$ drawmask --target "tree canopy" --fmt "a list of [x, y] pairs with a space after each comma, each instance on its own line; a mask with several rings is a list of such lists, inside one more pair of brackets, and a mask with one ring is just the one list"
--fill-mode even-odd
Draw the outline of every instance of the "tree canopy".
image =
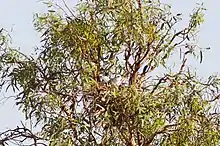
[[[199, 47], [196, 43], [199, 28], [204, 20], [204, 9], [201, 4], [193, 10], [187, 25], [180, 28], [176, 26], [182, 21], [182, 13], [173, 14], [170, 5], [165, 4], [158, 0], [107, 0], [87, 0], [80, 1], [73, 9], [64, 2], [60, 5], [50, 1], [45, 2], [48, 6], [48, 12], [43, 14], [36, 14], [34, 18], [35, 29], [42, 34], [41, 40], [41, 46], [36, 49], [36, 55], [26, 55], [17, 49], [10, 46], [10, 41], [4, 29], [1, 30], [0, 67], [1, 89], [6, 91], [10, 88], [14, 90], [16, 105], [23, 111], [26, 120], [30, 120], [33, 126], [29, 128], [24, 126], [9, 130], [0, 133], [0, 144], [5, 145], [9, 142], [14, 142], [21, 144], [26, 141], [31, 141], [33, 145], [69, 146], [76, 145], [94, 145], [111, 146], [115, 145], [142, 146], [154, 145], [171, 146], [200, 146], [214, 146], [220, 144], [219, 121], [218, 107], [214, 105], [218, 102], [219, 76], [211, 76], [206, 79], [200, 79], [195, 72], [191, 70], [187, 63], [187, 59], [192, 56], [202, 63], [204, 48]], [[174, 55], [179, 55], [180, 64], [176, 65], [178, 69], [174, 69], [168, 65], [168, 60]], [[40, 131], [36, 133], [31, 130], [36, 126], [41, 126]], [[166, 72], [159, 74], [157, 68], [163, 68]]]

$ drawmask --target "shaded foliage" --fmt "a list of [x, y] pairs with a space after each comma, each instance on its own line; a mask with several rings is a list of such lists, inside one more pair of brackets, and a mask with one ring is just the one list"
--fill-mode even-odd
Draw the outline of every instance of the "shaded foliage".
[[[37, 49], [38, 56], [27, 56], [16, 50], [9, 47], [7, 42], [2, 44], [0, 61], [1, 73], [1, 84], [10, 87], [19, 92], [16, 99], [17, 104], [25, 114], [26, 119], [42, 126], [41, 132], [35, 135], [51, 145], [137, 145], [142, 146], [153, 145], [218, 145], [220, 136], [219, 131], [219, 114], [217, 108], [212, 104], [218, 102], [219, 77], [215, 76], [209, 77], [206, 81], [199, 80], [195, 73], [191, 72], [187, 64], [188, 56], [200, 57], [201, 62], [203, 49], [196, 45], [196, 36], [199, 27], [203, 21], [203, 13], [204, 9], [201, 5], [192, 12], [188, 26], [178, 30], [176, 26], [181, 20], [182, 14], [172, 14], [170, 6], [157, 1], [122, 0], [112, 1], [93, 0], [91, 1], [80, 1], [74, 13], [65, 3], [63, 7], [50, 2], [46, 3], [49, 8], [48, 13], [35, 15], [35, 29], [42, 33], [42, 46]], [[167, 66], [168, 59], [178, 53], [180, 54], [180, 62], [177, 72]], [[157, 74], [156, 69], [162, 67], [167, 71], [162, 74]], [[6, 142], [10, 139], [2, 139], [2, 143]]]

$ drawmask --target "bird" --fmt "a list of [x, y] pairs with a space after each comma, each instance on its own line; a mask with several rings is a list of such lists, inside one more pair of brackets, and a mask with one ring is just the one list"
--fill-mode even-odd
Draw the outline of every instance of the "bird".
[[109, 83], [112, 84], [117, 85], [118, 86], [122, 84], [122, 79], [121, 75], [116, 75], [116, 77], [109, 80]]
[[101, 79], [102, 82], [107, 83], [111, 80], [110, 79], [108, 76], [100, 75]]
[[119, 86], [121, 85], [125, 85], [126, 83], [126, 79], [124, 79], [121, 75], [117, 74], [119, 75], [115, 75], [115, 77], [111, 77], [102, 75], [100, 75], [101, 81], [102, 83], [107, 84]]

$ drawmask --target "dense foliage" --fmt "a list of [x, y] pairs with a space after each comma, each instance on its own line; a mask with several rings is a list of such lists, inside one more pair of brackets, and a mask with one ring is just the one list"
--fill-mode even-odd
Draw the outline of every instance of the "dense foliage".
[[[139, 0], [88, 0], [79, 2], [73, 11], [67, 4], [59, 5], [47, 1], [48, 13], [42, 14], [36, 14], [34, 23], [36, 30], [42, 34], [42, 46], [36, 50], [37, 55], [28, 56], [15, 49], [11, 48], [5, 33], [1, 32], [0, 66], [1, 70], [1, 86], [5, 89], [11, 88], [16, 92], [16, 103], [24, 113], [26, 118], [42, 128], [39, 133], [33, 133], [24, 126], [1, 133], [1, 143], [5, 144], [9, 141], [25, 142], [23, 140], [33, 140], [33, 145], [57, 145], [61, 146], [82, 145], [119, 145], [142, 146], [153, 145], [174, 146], [178, 145], [203, 146], [220, 145], [219, 120], [219, 113], [215, 105], [218, 101], [219, 78], [213, 75], [206, 80], [200, 80], [194, 72], [187, 65], [188, 56], [193, 56], [202, 61], [202, 56], [204, 49], [196, 45], [198, 29], [203, 21], [203, 9], [202, 5], [194, 9], [190, 17], [189, 23], [180, 30], [177, 26], [182, 19], [182, 13], [171, 14], [171, 6], [164, 4], [159, 1]], [[173, 69], [167, 65], [168, 59], [174, 55], [180, 55], [180, 63]], [[166, 71], [158, 74], [158, 67]]]

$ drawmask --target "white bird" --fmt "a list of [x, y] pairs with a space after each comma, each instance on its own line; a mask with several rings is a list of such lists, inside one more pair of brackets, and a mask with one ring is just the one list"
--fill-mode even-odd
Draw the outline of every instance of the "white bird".
[[120, 75], [116, 75], [116, 77], [110, 80], [109, 83], [110, 83], [114, 84], [118, 86], [122, 84], [122, 77]]
[[101, 75], [100, 78], [101, 76], [101, 81], [105, 83], [108, 83], [110, 80], [111, 79], [107, 76], [105, 76]]

